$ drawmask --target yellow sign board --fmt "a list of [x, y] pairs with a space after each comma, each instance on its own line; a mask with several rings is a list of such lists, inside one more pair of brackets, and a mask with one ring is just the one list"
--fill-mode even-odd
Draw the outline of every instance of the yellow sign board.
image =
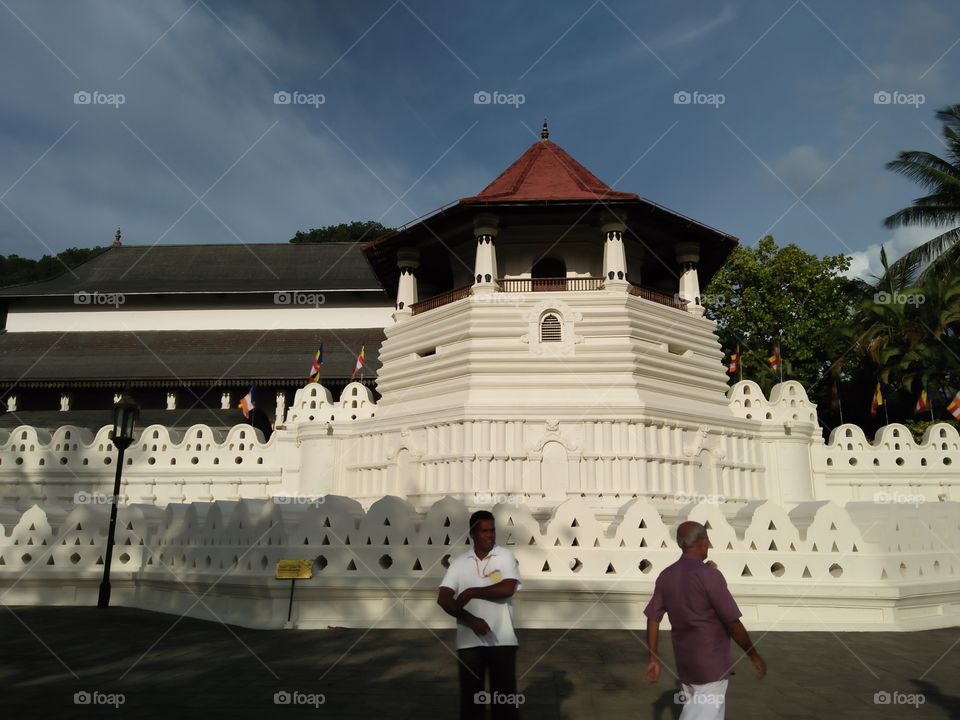
[[308, 579], [312, 578], [312, 574], [313, 560], [304, 560], [290, 559], [288, 560], [280, 560], [277, 564], [275, 574], [276, 579]]

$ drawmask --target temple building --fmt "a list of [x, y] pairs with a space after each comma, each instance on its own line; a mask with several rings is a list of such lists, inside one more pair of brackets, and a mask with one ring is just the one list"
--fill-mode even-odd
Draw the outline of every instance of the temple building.
[[[17, 406], [0, 425], [0, 522], [0, 591], [9, 586], [11, 603], [86, 603], [96, 596], [102, 537], [116, 465], [108, 417], [113, 394], [128, 382], [149, 408], [123, 461], [114, 597], [122, 604], [261, 627], [282, 627], [290, 605], [272, 570], [280, 559], [312, 559], [313, 577], [298, 587], [296, 627], [447, 627], [450, 621], [435, 605], [435, 586], [451, 556], [466, 544], [469, 512], [492, 507], [500, 542], [516, 552], [525, 582], [516, 613], [521, 627], [641, 627], [655, 577], [678, 556], [673, 538], [679, 522], [696, 519], [710, 529], [711, 559], [727, 579], [750, 626], [766, 629], [917, 629], [955, 625], [960, 617], [960, 436], [949, 423], [932, 424], [918, 443], [904, 425], [888, 424], [869, 440], [858, 426], [842, 424], [824, 442], [815, 407], [798, 381], [780, 382], [767, 394], [752, 380], [729, 383], [714, 322], [704, 315], [699, 293], [736, 246], [737, 239], [628, 192], [611, 189], [551, 140], [545, 124], [541, 137], [484, 189], [364, 245], [116, 247], [57, 279], [3, 290], [7, 331], [0, 336], [0, 378]], [[275, 429], [270, 438], [237, 421], [231, 405], [254, 381], [275, 408]], [[320, 382], [305, 382], [318, 343], [327, 351]], [[359, 346], [365, 346], [369, 374], [351, 381]], [[197, 397], [223, 397], [224, 410], [196, 410]], [[15, 569], [31, 568], [30, 584], [14, 588]], [[205, 589], [198, 608], [192, 588]]]
[[306, 381], [315, 352], [324, 345], [323, 382], [337, 393], [350, 379], [360, 347], [364, 347], [368, 366], [361, 381], [372, 386], [385, 324], [390, 321], [391, 302], [355, 243], [137, 246], [122, 245], [119, 229], [112, 248], [54, 279], [1, 289], [0, 376], [4, 402], [12, 412], [0, 416], [0, 428], [26, 424], [49, 428], [70, 424], [95, 430], [109, 422], [114, 397], [127, 386], [141, 405], [144, 421], [181, 427], [202, 423], [223, 429], [245, 421], [237, 402], [256, 382], [259, 407], [275, 419], [277, 406], [285, 405]]

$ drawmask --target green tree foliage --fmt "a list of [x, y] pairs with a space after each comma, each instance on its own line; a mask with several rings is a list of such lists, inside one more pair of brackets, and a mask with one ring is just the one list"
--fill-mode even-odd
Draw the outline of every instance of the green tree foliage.
[[100, 246], [92, 248], [69, 248], [55, 255], [45, 255], [38, 260], [21, 257], [15, 254], [6, 256], [0, 255], [0, 286], [6, 286], [41, 281], [58, 276], [108, 249]]
[[[849, 266], [849, 257], [842, 255], [820, 257], [806, 252], [792, 244], [779, 248], [772, 236], [766, 236], [754, 247], [739, 246], [701, 294], [707, 316], [716, 321], [722, 345], [728, 356], [739, 345], [742, 353], [743, 377], [757, 381], [766, 392], [779, 381], [779, 374], [772, 371], [767, 359], [774, 343], [780, 343], [784, 367], [783, 378], [799, 380], [810, 391], [815, 390], [841, 358], [847, 356], [855, 341], [850, 322], [854, 300], [858, 297], [858, 284], [841, 275]], [[819, 389], [829, 388], [826, 381]]]
[[901, 393], [904, 407], [910, 407], [922, 390], [926, 390], [936, 415], [942, 411], [960, 384], [960, 280], [960, 276], [954, 270], [945, 275], [930, 272], [914, 283], [907, 282], [912, 272], [896, 265], [888, 266], [885, 252], [881, 251], [881, 262], [885, 272], [875, 285], [868, 287], [853, 322], [859, 331], [858, 345], [878, 378], [888, 387], [888, 394]]
[[357, 221], [315, 228], [308, 231], [297, 231], [294, 237], [289, 242], [296, 243], [349, 242], [369, 242], [392, 229], [376, 221], [370, 220], [366, 221]]
[[929, 193], [914, 200], [911, 206], [900, 210], [884, 220], [885, 225], [890, 228], [908, 225], [926, 225], [947, 230], [905, 254], [893, 266], [926, 266], [923, 272], [924, 276], [955, 271], [960, 263], [960, 105], [952, 105], [937, 111], [937, 118], [943, 122], [944, 144], [947, 150], [946, 159], [930, 152], [918, 151], [899, 152], [898, 159], [888, 163], [886, 167], [918, 183]]

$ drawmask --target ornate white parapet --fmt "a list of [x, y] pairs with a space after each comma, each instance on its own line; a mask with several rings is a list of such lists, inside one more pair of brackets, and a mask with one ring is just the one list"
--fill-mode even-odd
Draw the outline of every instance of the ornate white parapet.
[[[660, 507], [638, 498], [601, 514], [576, 497], [559, 505], [545, 518], [535, 518], [528, 507], [505, 498], [493, 507], [499, 543], [513, 550], [519, 561], [525, 589], [514, 599], [519, 628], [643, 628], [646, 620], [642, 613], [658, 575], [680, 555], [674, 539], [678, 523], [689, 518], [707, 526], [712, 546], [708, 560], [723, 573], [750, 630], [914, 630], [953, 626], [960, 622], [960, 566], [953, 550], [960, 545], [960, 506], [956, 502], [908, 505], [814, 502], [785, 507], [771, 502], [736, 504], [702, 502]], [[396, 496], [379, 499], [366, 511], [353, 499], [335, 496], [276, 495], [266, 498], [166, 506], [121, 505], [112, 575], [113, 603], [261, 628], [280, 628], [286, 619], [289, 585], [273, 578], [280, 559], [307, 559], [313, 562], [313, 578], [297, 584], [293, 621], [298, 628], [353, 627], [448, 628], [451, 620], [435, 606], [436, 588], [451, 557], [467, 550], [467, 520], [473, 507], [445, 497], [422, 513]], [[109, 505], [92, 496], [71, 506], [44, 504], [4, 515], [0, 544], [0, 588], [10, 604], [91, 604], [97, 595]], [[29, 571], [29, 586], [18, 582]]]

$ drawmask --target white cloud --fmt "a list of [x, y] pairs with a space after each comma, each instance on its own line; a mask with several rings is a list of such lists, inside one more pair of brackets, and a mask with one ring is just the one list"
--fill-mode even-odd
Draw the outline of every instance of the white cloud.
[[737, 13], [731, 4], [725, 3], [719, 15], [695, 26], [666, 32], [657, 39], [655, 45], [659, 50], [699, 41], [716, 30], [732, 21], [737, 17]]
[[[915, 227], [898, 227], [883, 244], [887, 254], [888, 263], [892, 264], [907, 252], [936, 236], [938, 232], [937, 228]], [[857, 277], [867, 281], [872, 282], [883, 273], [880, 258], [881, 244], [872, 244], [862, 251], [852, 253], [850, 267], [846, 274], [850, 277]]]
[[810, 145], [799, 145], [790, 150], [772, 164], [772, 170], [796, 193], [801, 196], [806, 192], [819, 180], [818, 186], [827, 181], [824, 175], [829, 169], [832, 162], [822, 155], [818, 149]]

